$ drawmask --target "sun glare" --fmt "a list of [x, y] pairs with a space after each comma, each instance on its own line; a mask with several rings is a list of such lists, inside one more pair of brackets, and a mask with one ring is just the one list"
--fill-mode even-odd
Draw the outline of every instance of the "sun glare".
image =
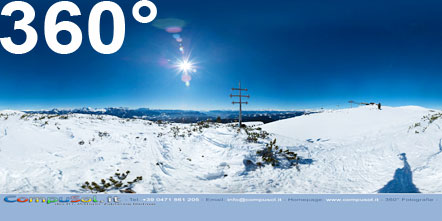
[[190, 71], [194, 68], [192, 63], [187, 60], [183, 60], [179, 62], [177, 66], [178, 66], [179, 70], [185, 73], [191, 72]]
[[197, 72], [197, 67], [194, 62], [193, 62], [187, 58], [184, 57], [183, 59], [178, 59], [175, 64], [174, 66], [177, 71], [182, 75], [182, 80], [186, 85], [188, 88], [190, 85], [190, 81], [192, 80], [192, 76], [191, 75]]

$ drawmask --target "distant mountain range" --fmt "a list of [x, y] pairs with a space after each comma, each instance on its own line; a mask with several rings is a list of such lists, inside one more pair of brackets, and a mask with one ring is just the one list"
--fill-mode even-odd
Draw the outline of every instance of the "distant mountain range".
[[[207, 111], [168, 110], [157, 110], [145, 108], [134, 109], [124, 108], [105, 108], [101, 109], [87, 108], [81, 108], [79, 109], [58, 109], [35, 111], [24, 111], [27, 113], [50, 114], [57, 114], [61, 115], [72, 114], [82, 114], [105, 115], [109, 115], [124, 118], [138, 118], [156, 121], [160, 120], [181, 123], [193, 123], [206, 120], [216, 121], [219, 116], [223, 123], [235, 122], [238, 118], [238, 111], [225, 111], [221, 110]], [[313, 113], [309, 111], [243, 111], [243, 122], [258, 121], [266, 123], [275, 121]]]

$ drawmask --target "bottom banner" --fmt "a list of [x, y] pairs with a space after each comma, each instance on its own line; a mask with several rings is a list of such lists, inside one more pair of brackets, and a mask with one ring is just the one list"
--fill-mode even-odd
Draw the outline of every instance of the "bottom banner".
[[58, 217], [64, 220], [83, 218], [109, 218], [113, 220], [117, 218], [125, 219], [132, 218], [138, 218], [144, 220], [152, 219], [219, 220], [233, 219], [262, 220], [288, 219], [293, 220], [322, 220], [326, 219], [343, 220], [442, 220], [442, 195], [405, 194], [401, 195], [309, 195], [281, 195], [277, 194], [261, 195], [250, 194], [192, 195], [125, 195], [111, 194], [83, 195], [23, 194], [1, 194], [0, 210], [2, 217], [17, 220], [27, 219], [35, 220], [38, 215], [50, 215], [54, 220]]

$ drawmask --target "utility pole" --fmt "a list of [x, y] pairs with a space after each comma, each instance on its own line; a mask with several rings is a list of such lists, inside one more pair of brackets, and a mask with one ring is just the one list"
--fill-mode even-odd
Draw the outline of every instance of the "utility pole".
[[239, 102], [232, 102], [233, 105], [238, 104], [239, 104], [240, 108], [239, 109], [239, 126], [241, 129], [242, 123], [242, 104], [248, 104], [248, 102], [244, 102], [243, 103], [242, 98], [250, 98], [250, 96], [248, 95], [242, 95], [242, 91], [248, 91], [248, 89], [242, 88], [241, 87], [241, 82], [239, 82], [239, 88], [232, 88], [233, 94], [235, 91], [239, 91], [239, 95], [237, 95], [231, 94], [230, 96], [231, 98], [235, 97], [239, 97]]
[[353, 104], [356, 103], [356, 102], [352, 100], [347, 102], [350, 103], [352, 109]]

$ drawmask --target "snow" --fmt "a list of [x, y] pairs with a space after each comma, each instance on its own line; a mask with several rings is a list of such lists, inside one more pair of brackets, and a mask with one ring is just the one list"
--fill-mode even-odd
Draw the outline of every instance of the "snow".
[[332, 110], [326, 111], [320, 114], [305, 115], [300, 117], [284, 120], [266, 125], [264, 128], [271, 132], [290, 137], [302, 139], [330, 139], [356, 137], [367, 135], [373, 135], [385, 131], [399, 129], [403, 127], [407, 128], [418, 119], [427, 113], [429, 110], [404, 107], [398, 108], [384, 107], [382, 111], [378, 111], [377, 107], [371, 106], [352, 109]]
[[[391, 107], [384, 107], [380, 110], [373, 106], [365, 106], [359, 108], [327, 111], [323, 113], [303, 116], [268, 124], [262, 128], [277, 135], [285, 145], [304, 145], [309, 151], [311, 158], [316, 161], [308, 169], [301, 171], [312, 180], [304, 180], [299, 184], [305, 187], [307, 192], [328, 193], [373, 193], [378, 192], [391, 181], [402, 181], [402, 185], [389, 191], [394, 192], [413, 192], [412, 190], [402, 187], [416, 185], [421, 193], [442, 193], [442, 143], [442, 131], [440, 127], [442, 120], [439, 119], [429, 125], [425, 132], [415, 133], [420, 131], [421, 127], [413, 128], [414, 124], [422, 122], [422, 117], [437, 113], [436, 111], [413, 106], [395, 108]], [[407, 169], [411, 171], [397, 173], [397, 169]]]
[[[418, 107], [383, 107], [383, 111], [370, 106], [357, 108], [334, 110], [283, 120], [264, 125], [259, 122], [247, 123], [248, 127], [259, 127], [272, 134], [267, 139], [259, 139], [258, 143], [246, 142], [247, 134], [230, 124], [212, 124], [207, 128], [189, 124], [161, 124], [139, 119], [121, 119], [116, 117], [74, 114], [64, 116], [37, 114], [26, 114], [16, 111], [0, 111], [0, 193], [82, 193], [81, 185], [86, 181], [98, 181], [114, 174], [117, 169], [131, 171], [130, 179], [143, 175], [143, 181], [135, 185], [136, 193], [356, 193], [403, 192], [442, 193], [442, 119], [437, 119], [430, 123], [424, 118], [441, 112]], [[255, 164], [258, 160], [256, 153], [275, 137], [279, 146], [298, 153], [301, 158], [299, 167], [275, 168], [269, 165], [257, 169]], [[177, 126], [180, 130], [177, 134], [173, 132]]]

